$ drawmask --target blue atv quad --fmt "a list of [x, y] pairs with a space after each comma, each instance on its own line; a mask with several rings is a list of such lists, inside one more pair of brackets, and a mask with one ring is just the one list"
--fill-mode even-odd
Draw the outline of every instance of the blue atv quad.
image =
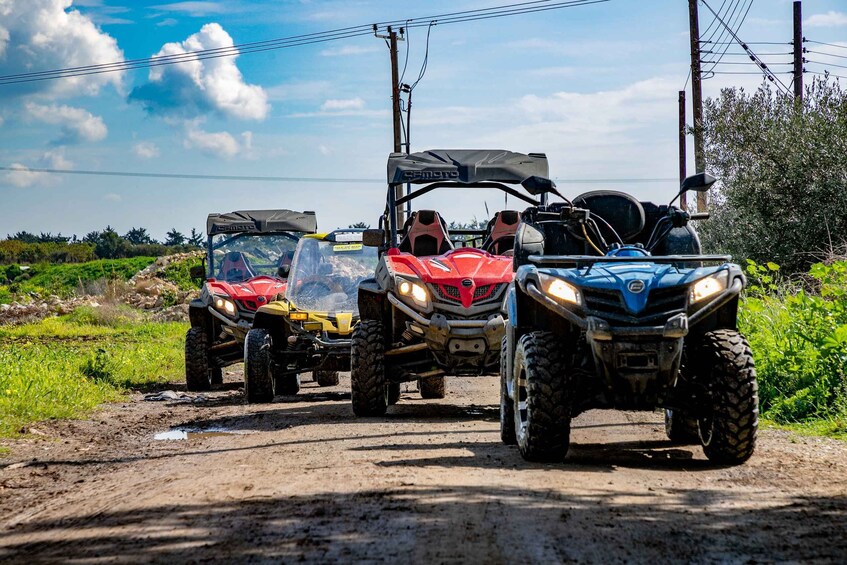
[[[515, 280], [503, 304], [508, 321], [501, 356], [501, 437], [505, 444], [517, 444], [524, 459], [534, 461], [562, 461], [568, 451], [571, 420], [584, 411], [596, 408], [649, 411], [664, 409], [667, 435], [674, 443], [700, 443], [709, 460], [736, 465], [747, 460], [754, 451], [758, 422], [757, 380], [750, 346], [737, 329], [738, 299], [746, 281], [741, 269], [726, 256], [702, 255], [699, 240], [689, 221], [708, 218], [708, 214], [690, 214], [672, 205], [658, 206], [619, 192], [595, 191], [566, 202], [531, 208], [523, 214], [514, 245]], [[716, 180], [702, 172], [683, 181], [679, 196], [687, 190], [706, 191]]]

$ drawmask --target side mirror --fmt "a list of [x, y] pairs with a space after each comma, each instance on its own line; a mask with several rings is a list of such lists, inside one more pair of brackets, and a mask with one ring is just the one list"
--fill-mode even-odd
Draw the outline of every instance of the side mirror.
[[290, 265], [282, 265], [277, 268], [277, 273], [280, 278], [287, 279], [290, 273]]
[[206, 279], [206, 270], [204, 265], [197, 265], [190, 267], [189, 275], [192, 280], [201, 281]]
[[547, 193], [556, 193], [555, 187], [555, 183], [550, 179], [538, 176], [530, 176], [521, 183], [525, 190], [532, 195], [535, 196]]
[[363, 246], [374, 247], [379, 247], [383, 245], [385, 241], [385, 232], [381, 229], [367, 229], [363, 231], [362, 240]]
[[717, 179], [709, 174], [704, 172], [687, 177], [681, 184], [680, 194], [690, 190], [698, 192], [703, 192], [708, 191]]

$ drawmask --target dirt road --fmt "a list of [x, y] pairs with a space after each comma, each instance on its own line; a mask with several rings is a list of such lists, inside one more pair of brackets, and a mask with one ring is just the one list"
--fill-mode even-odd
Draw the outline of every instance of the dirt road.
[[[767, 562], [796, 561], [845, 562], [847, 554], [847, 444], [771, 431], [761, 433], [758, 452], [750, 462], [740, 467], [715, 467], [705, 460], [699, 447], [674, 447], [665, 440], [659, 414], [591, 412], [575, 421], [572, 449], [564, 465], [528, 464], [499, 440], [496, 378], [450, 379], [447, 399], [427, 402], [409, 391], [384, 419], [354, 419], [349, 404], [349, 378], [334, 388], [320, 389], [309, 380], [297, 397], [279, 398], [271, 405], [246, 406], [235, 382], [241, 375], [229, 374], [226, 390], [211, 393], [206, 403], [145, 402], [140, 395], [130, 403], [107, 406], [90, 420], [36, 427], [36, 439], [5, 443], [14, 451], [0, 461], [0, 562], [162, 562], [209, 561], [240, 562], [530, 562]], [[192, 436], [182, 440], [154, 440], [154, 434], [177, 427], [235, 432]]]

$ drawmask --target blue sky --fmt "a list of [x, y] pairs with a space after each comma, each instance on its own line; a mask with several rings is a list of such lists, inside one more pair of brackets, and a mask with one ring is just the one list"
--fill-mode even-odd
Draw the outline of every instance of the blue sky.
[[[389, 58], [383, 40], [368, 36], [230, 58], [0, 88], [0, 165], [19, 169], [0, 173], [0, 199], [4, 211], [0, 236], [22, 230], [80, 234], [110, 225], [122, 233], [134, 226], [144, 226], [160, 239], [171, 226], [184, 231], [203, 226], [208, 212], [258, 208], [316, 209], [320, 227], [329, 229], [362, 220], [374, 224], [384, 205], [385, 184], [237, 182], [56, 175], [29, 172], [34, 168], [230, 175], [383, 179], [391, 142]], [[685, 85], [689, 62], [687, 1], [681, 0], [611, 0], [605, 3], [521, 16], [434, 27], [431, 32], [428, 71], [413, 94], [412, 148], [497, 148], [548, 153], [551, 171], [567, 196], [603, 186], [569, 183], [571, 179], [670, 178], [677, 176], [677, 91]], [[6, 0], [0, 2], [0, 75], [85, 65], [318, 32], [348, 26], [498, 5], [497, 0], [429, 1], [238, 0], [190, 2], [102, 0]], [[739, 35], [746, 41], [788, 42], [791, 38], [791, 1], [755, 0]], [[806, 38], [847, 46], [847, 8], [842, 0], [805, 0]], [[466, 220], [502, 206], [502, 196], [478, 191], [434, 193], [419, 206], [439, 208], [448, 220]], [[426, 30], [414, 28], [400, 48], [401, 64], [409, 47], [407, 81], [417, 76], [424, 52]], [[674, 195], [672, 181], [608, 186], [661, 202]], [[720, 75], [704, 82], [705, 95], [715, 95], [721, 87], [736, 85], [754, 89], [762, 80], [758, 76]], [[828, 63], [845, 64], [845, 48], [814, 46], [828, 55], [808, 55]], [[790, 45], [757, 46], [759, 52], [788, 52]], [[701, 6], [701, 25], [705, 30], [713, 19]], [[767, 61], [790, 62], [790, 56], [773, 55]], [[708, 1], [717, 10], [723, 0]]]

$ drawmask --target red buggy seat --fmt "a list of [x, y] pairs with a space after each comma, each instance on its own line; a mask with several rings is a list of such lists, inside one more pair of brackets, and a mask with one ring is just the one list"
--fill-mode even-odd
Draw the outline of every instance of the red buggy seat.
[[226, 253], [222, 262], [218, 278], [222, 279], [229, 282], [238, 282], [250, 279], [256, 276], [246, 257], [242, 252], [234, 251]]
[[399, 245], [399, 251], [410, 253], [417, 257], [440, 255], [454, 248], [449, 236], [446, 225], [442, 217], [437, 212], [430, 210], [422, 210], [412, 213], [405, 225], [405, 234]]
[[505, 210], [496, 213], [489, 223], [486, 229], [487, 235], [481, 247], [483, 250], [496, 255], [511, 255], [513, 252], [515, 237], [521, 216], [519, 212], [512, 210]]

